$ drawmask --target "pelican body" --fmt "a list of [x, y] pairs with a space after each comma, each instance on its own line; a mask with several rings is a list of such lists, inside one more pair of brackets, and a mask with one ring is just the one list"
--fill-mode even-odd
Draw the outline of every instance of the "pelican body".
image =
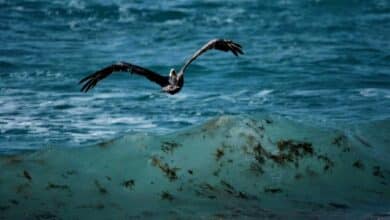
[[176, 74], [176, 73], [175, 69], [171, 69], [169, 75], [169, 85], [162, 87], [162, 91], [168, 93], [172, 95], [177, 93], [180, 91], [184, 84], [184, 74]]

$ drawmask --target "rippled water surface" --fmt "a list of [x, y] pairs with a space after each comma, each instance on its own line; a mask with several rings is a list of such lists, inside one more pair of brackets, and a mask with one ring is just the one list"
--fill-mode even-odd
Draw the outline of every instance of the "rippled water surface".
[[[99, 142], [133, 132], [168, 133], [199, 124], [215, 116], [267, 113], [280, 115], [320, 126], [339, 128], [341, 124], [352, 124], [390, 118], [390, 3], [386, 1], [193, 1], [156, 2], [152, 1], [108, 1], [90, 0], [54, 1], [42, 0], [34, 1], [0, 0], [0, 151], [41, 148], [48, 146], [65, 146], [76, 147]], [[179, 69], [186, 59], [201, 46], [209, 40], [216, 37], [233, 39], [243, 46], [246, 55], [237, 58], [232, 55], [213, 51], [202, 56], [187, 70], [185, 87], [179, 94], [172, 96], [161, 93], [159, 87], [138, 76], [126, 74], [115, 74], [102, 82], [88, 94], [80, 93], [78, 82], [82, 77], [110, 64], [122, 60], [143, 66], [166, 75], [171, 67]]]

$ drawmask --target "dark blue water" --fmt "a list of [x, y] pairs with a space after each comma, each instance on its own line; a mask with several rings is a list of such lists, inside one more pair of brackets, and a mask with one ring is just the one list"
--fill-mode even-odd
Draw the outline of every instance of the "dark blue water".
[[[162, 133], [175, 132], [220, 115], [252, 115], [260, 113], [274, 114], [323, 127], [338, 127], [342, 125], [383, 120], [390, 118], [390, 1], [287, 1], [177, 1], [173, 2], [139, 1], [132, 3], [125, 1], [74, 0], [70, 1], [34, 1], [0, 0], [0, 151], [41, 148], [48, 146], [64, 146], [77, 147], [121, 136], [126, 133], [141, 132]], [[161, 93], [159, 87], [140, 77], [126, 74], [116, 74], [106, 79], [88, 94], [80, 93], [78, 82], [81, 78], [103, 67], [122, 60], [146, 67], [165, 75], [172, 66], [179, 69], [188, 57], [209, 40], [215, 37], [233, 39], [243, 46], [246, 55], [237, 58], [229, 54], [213, 51], [204, 55], [192, 64], [186, 74], [186, 85], [179, 94], [172, 96]]]

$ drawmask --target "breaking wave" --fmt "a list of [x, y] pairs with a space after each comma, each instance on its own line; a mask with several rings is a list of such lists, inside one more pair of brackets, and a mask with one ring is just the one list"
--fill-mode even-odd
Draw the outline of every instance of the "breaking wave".
[[385, 134], [390, 132], [390, 124], [387, 120], [356, 126], [343, 130], [323, 129], [273, 116], [221, 116], [213, 119], [199, 126], [166, 135], [155, 135], [142, 133], [126, 135], [120, 138], [84, 148], [50, 148], [32, 153], [6, 156], [1, 156], [0, 187], [0, 218], [13, 219], [49, 217], [53, 219], [88, 218], [113, 218], [118, 219], [147, 218], [173, 218], [188, 219], [211, 218], [244, 218], [248, 219], [269, 218], [326, 218], [330, 216], [345, 218], [389, 217], [390, 191], [388, 186], [390, 182], [389, 141]]

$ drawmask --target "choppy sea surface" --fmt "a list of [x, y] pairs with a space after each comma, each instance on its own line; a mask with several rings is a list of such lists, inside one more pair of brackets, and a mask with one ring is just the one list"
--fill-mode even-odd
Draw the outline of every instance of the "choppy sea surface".
[[[169, 133], [201, 123], [208, 119], [222, 115], [252, 114], [262, 112], [277, 114], [323, 126], [337, 126], [346, 123], [388, 119], [390, 115], [390, 6], [388, 1], [181, 1], [158, 2], [138, 1], [131, 3], [127, 1], [17, 1], [1, 0], [0, 5], [0, 96], [0, 147], [2, 151], [18, 149], [33, 149], [45, 146], [80, 146], [118, 137], [129, 132]], [[199, 58], [188, 70], [184, 89], [178, 95], [170, 96], [160, 92], [159, 87], [140, 77], [126, 74], [115, 74], [103, 81], [90, 93], [80, 93], [78, 82], [82, 77], [110, 64], [123, 60], [146, 67], [162, 74], [168, 74], [171, 67], [179, 68], [195, 51], [212, 38], [224, 38], [236, 40], [243, 46], [245, 55], [237, 58], [229, 54], [212, 51]]]
[[[0, 197], [0, 219], [65, 219], [108, 218], [125, 219], [144, 218], [221, 219], [296, 218], [338, 218], [363, 219], [390, 218], [390, 150], [390, 2], [383, 0], [364, 1], [360, 0], [340, 1], [331, 0], [277, 1], [188, 1], [52, 0], [0, 0]], [[245, 54], [239, 57], [213, 50], [199, 57], [186, 71], [184, 89], [172, 96], [162, 93], [159, 87], [140, 76], [123, 73], [113, 74], [87, 93], [80, 93], [79, 80], [101, 68], [120, 61], [126, 61], [166, 75], [172, 67], [178, 70], [196, 50], [213, 38], [231, 39], [241, 44]]]

